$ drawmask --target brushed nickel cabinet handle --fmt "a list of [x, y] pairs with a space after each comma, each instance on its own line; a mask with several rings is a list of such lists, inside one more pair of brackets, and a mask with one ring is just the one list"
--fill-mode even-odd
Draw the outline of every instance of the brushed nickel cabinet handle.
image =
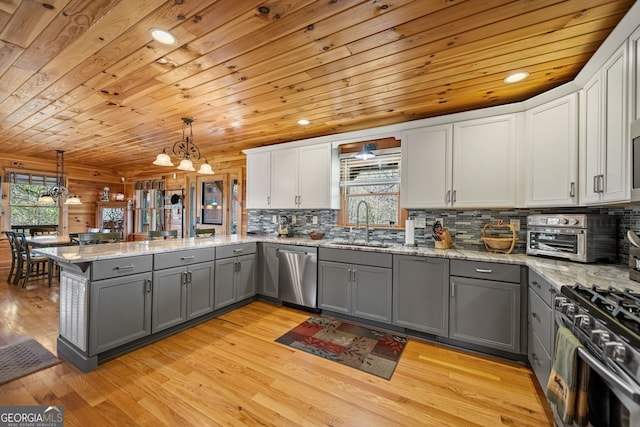
[[575, 197], [575, 182], [571, 182], [570, 185], [570, 196], [571, 198]]
[[445, 199], [447, 204], [451, 202], [451, 190], [447, 190]]
[[594, 193], [598, 193], [598, 175], [595, 175], [593, 178], [593, 191]]
[[452, 202], [455, 203], [457, 198], [457, 193], [456, 195], [457, 191], [455, 190], [453, 190], [452, 197]]

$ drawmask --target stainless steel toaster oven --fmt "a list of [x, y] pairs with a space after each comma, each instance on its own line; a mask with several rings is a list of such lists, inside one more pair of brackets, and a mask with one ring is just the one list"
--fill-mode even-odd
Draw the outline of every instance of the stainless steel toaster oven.
[[528, 215], [527, 220], [527, 241], [526, 254], [545, 256], [586, 263], [601, 261], [615, 261], [617, 254], [617, 217], [608, 215], [582, 214], [546, 214], [542, 215]]

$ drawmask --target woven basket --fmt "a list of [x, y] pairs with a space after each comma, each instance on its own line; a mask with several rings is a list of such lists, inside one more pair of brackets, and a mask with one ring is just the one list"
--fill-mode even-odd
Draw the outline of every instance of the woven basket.
[[487, 251], [491, 252], [508, 254], [513, 252], [517, 238], [517, 234], [513, 225], [509, 224], [503, 224], [503, 220], [501, 218], [498, 222], [493, 224], [489, 223], [483, 227], [481, 240], [484, 242]]

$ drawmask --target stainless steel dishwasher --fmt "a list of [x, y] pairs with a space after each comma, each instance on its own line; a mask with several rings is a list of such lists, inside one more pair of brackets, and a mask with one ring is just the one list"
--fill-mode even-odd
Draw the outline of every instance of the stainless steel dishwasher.
[[317, 309], [317, 248], [283, 245], [277, 250], [278, 262], [278, 294], [280, 300], [284, 303], [289, 303], [314, 309]]

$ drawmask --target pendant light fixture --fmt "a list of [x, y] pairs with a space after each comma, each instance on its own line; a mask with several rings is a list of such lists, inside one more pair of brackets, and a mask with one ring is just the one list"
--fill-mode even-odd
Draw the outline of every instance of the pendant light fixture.
[[182, 139], [174, 143], [173, 148], [164, 148], [162, 153], [158, 154], [156, 159], [152, 164], [160, 166], [174, 166], [169, 155], [169, 153], [181, 160], [177, 169], [190, 172], [195, 171], [193, 161], [197, 161], [203, 158], [205, 162], [201, 164], [198, 173], [208, 175], [215, 174], [206, 157], [201, 156], [200, 151], [197, 146], [193, 143], [193, 132], [192, 127], [193, 119], [187, 118], [182, 118], [183, 123], [182, 128]]
[[81, 205], [82, 203], [78, 195], [70, 195], [68, 189], [65, 184], [66, 178], [64, 172], [64, 150], [56, 150], [56, 186], [52, 187], [44, 194], [38, 198], [38, 204], [54, 204], [59, 198], [64, 200], [64, 205]]
[[376, 145], [372, 143], [364, 143], [362, 148], [354, 157], [360, 160], [367, 160], [375, 157], [375, 155], [372, 151], [376, 149]]

